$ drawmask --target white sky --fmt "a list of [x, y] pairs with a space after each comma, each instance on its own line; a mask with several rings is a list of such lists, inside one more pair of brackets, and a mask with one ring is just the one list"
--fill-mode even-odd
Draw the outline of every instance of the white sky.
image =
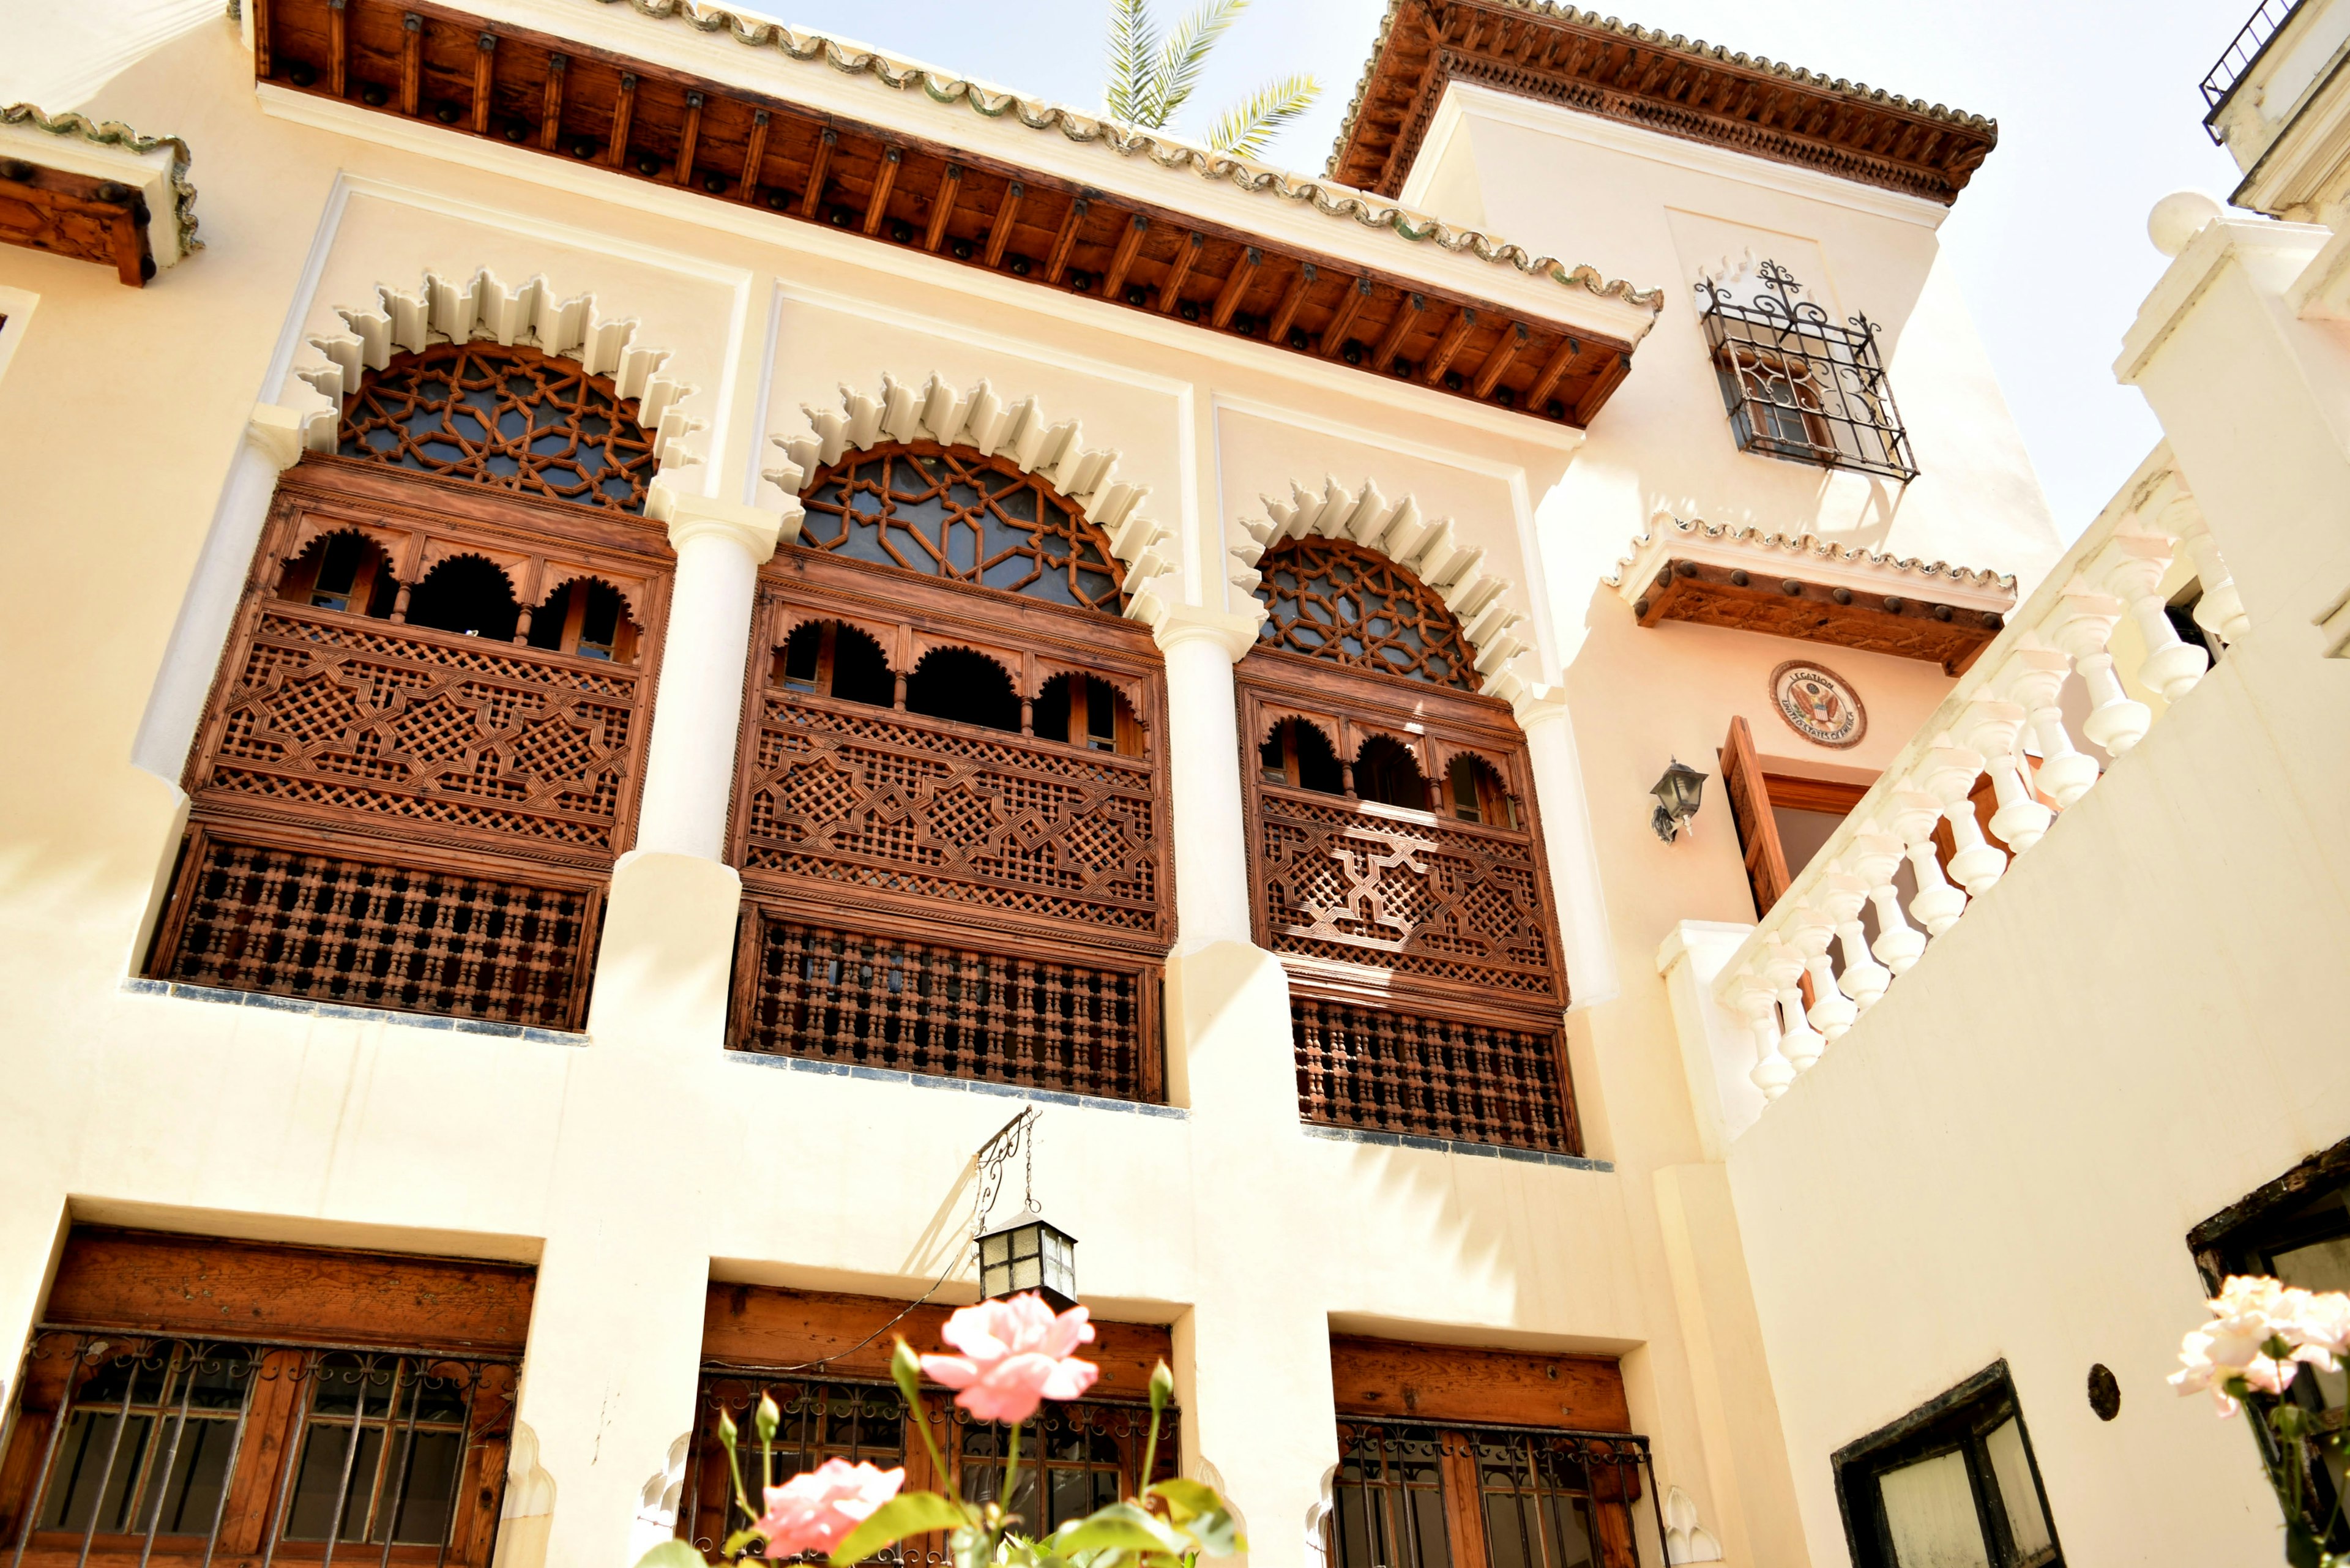
[[[2160, 434], [2139, 396], [2111, 377], [2121, 335], [2164, 263], [2144, 234], [2146, 213], [2161, 195], [2190, 186], [2224, 197], [2235, 181], [2234, 164], [2205, 137], [2199, 82], [2249, 15], [2252, 0], [1811, 0], [1773, 7], [1737, 0], [1638, 0], [1624, 19], [1997, 118], [2002, 139], [1940, 232], [2065, 537], [2085, 526]], [[761, 8], [803, 26], [836, 33], [1078, 107], [1098, 103], [1107, 0], [1024, 0], [1011, 7], [965, 0], [764, 0]], [[1318, 108], [1273, 146], [1267, 161], [1309, 174], [1319, 172], [1376, 36], [1386, 0], [1259, 0], [1225, 42], [1180, 129], [1197, 135], [1225, 101], [1277, 71], [1311, 69], [1325, 84]], [[1180, 16], [1179, 0], [1155, 0], [1162, 26]]]

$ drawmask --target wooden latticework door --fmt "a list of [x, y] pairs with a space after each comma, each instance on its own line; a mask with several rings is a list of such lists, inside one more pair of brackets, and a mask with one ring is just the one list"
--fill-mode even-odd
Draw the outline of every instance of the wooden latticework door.
[[[480, 472], [415, 472], [410, 449], [439, 457], [466, 432], [515, 425], [504, 444], [527, 443], [533, 410], [520, 392], [553, 380], [590, 404], [554, 409], [537, 444], [577, 448], [588, 427], [613, 444], [615, 410], [554, 371], [531, 379], [517, 369], [451, 412], [484, 356], [445, 348], [393, 363], [408, 404], [436, 389], [442, 396], [379, 455], [309, 455], [282, 478], [185, 775], [191, 826], [149, 972], [188, 983], [539, 1027], [575, 1029], [582, 1023], [604, 886], [633, 828], [672, 559], [663, 530], [632, 513], [625, 469], [548, 456], [537, 494], [515, 493], [496, 440], [482, 442]], [[364, 449], [389, 395], [370, 379], [353, 397], [345, 445]], [[607, 489], [565, 498], [565, 476], [596, 473]]]
[[1268, 554], [1261, 595], [1275, 611], [1238, 672], [1257, 941], [1281, 955], [1290, 976], [1301, 1109], [1308, 1121], [1572, 1154], [1580, 1148], [1560, 1028], [1567, 993], [1523, 738], [1505, 703], [1478, 694], [1465, 641], [1439, 598], [1403, 569], [1343, 541], [1298, 540]]
[[858, 454], [811, 482], [807, 544], [782, 548], [762, 575], [731, 842], [746, 896], [735, 969], [733, 1042], [739, 1048], [864, 1066], [1142, 1100], [1164, 1096], [1159, 1028], [1160, 970], [1173, 934], [1162, 664], [1146, 629], [1120, 617], [1117, 569], [1101, 537], [1069, 504], [1007, 462], [927, 443]]

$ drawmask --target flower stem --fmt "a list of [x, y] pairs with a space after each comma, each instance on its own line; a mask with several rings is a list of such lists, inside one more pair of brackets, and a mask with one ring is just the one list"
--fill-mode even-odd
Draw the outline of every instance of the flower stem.
[[1160, 1432], [1161, 1412], [1155, 1407], [1151, 1413], [1144, 1465], [1139, 1475], [1138, 1490], [1147, 1491], [1151, 1483], [1155, 1470], [1156, 1449]]
[[1012, 1425], [1002, 1490], [998, 1504], [1008, 1512], [1013, 1498], [1013, 1489], [1016, 1475], [1020, 1443], [1021, 1423], [1016, 1422]]

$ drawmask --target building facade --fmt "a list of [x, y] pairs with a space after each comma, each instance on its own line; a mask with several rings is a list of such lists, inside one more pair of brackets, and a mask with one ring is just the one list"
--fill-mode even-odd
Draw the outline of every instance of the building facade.
[[[865, 1456], [932, 1478], [918, 1420], [975, 1487], [1001, 1436], [889, 1388], [885, 1350], [980, 1292], [975, 1237], [1035, 1210], [1072, 1237], [1105, 1378], [1050, 1428], [1029, 1512], [1046, 1524], [1143, 1477], [1135, 1405], [1158, 1358], [1178, 1381], [1174, 1466], [1224, 1488], [1264, 1561], [1416, 1568], [1865, 1562], [1971, 1466], [1989, 1563], [2145, 1559], [2052, 1313], [1954, 1284], [1949, 1241], [2027, 1205], [2040, 1267], [2108, 1069], [2049, 1095], [2064, 1030], [2205, 1015], [2178, 902], [2215, 922], [2264, 854], [2298, 931], [2338, 940], [2322, 808], [2319, 632], [2333, 560], [2307, 534], [2323, 418], [2268, 405], [2256, 461], [2198, 389], [2217, 375], [2311, 385], [2279, 258], [2324, 231], [2225, 219], [2180, 244], [2228, 288], [2168, 283], [2123, 371], [2157, 402], [2171, 440], [2077, 544], [2063, 545], [1935, 238], [1998, 133], [1991, 120], [1575, 12], [1400, 0], [1385, 21], [1325, 177], [1292, 176], [754, 17], [579, 0], [249, 0], [130, 66], [87, 104], [10, 108], [1, 131], [0, 408], [19, 602], [7, 701], [40, 747], [7, 776], [0, 1201], [0, 1545], [13, 1559], [606, 1563], [729, 1530], [713, 1424], [778, 1389], [797, 1457]], [[2194, 1308], [2189, 1229], [2341, 1135], [2316, 1109], [2249, 1128], [2149, 1211], [2144, 1236], [2137, 1339]], [[2229, 929], [2269, 1023], [2316, 1040], [2315, 968], [2248, 920]], [[2024, 1100], [2058, 1122], [1981, 1184], [1960, 1169]], [[2234, 1515], [2195, 1524], [2216, 1551], [2257, 1539], [2258, 1459], [2231, 1450]], [[2136, 1111], [2104, 1117], [2104, 1181], [2145, 1167]], [[2126, 1074], [2208, 1112], [2210, 1090], [2148, 1055]], [[1711, 775], [1694, 819], [1658, 802], [1675, 760]], [[2221, 1453], [2202, 1430], [2142, 1441], [2155, 1469]], [[2116, 907], [2147, 911], [2127, 972], [2104, 946]], [[2247, 327], [2270, 321], [2276, 362], [2241, 370]], [[2203, 801], [2262, 836], [2214, 838]]]

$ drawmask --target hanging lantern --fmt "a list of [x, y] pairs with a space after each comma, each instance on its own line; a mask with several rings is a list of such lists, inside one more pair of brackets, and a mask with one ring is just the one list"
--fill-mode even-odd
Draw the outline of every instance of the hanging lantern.
[[982, 1293], [995, 1300], [1033, 1290], [1060, 1313], [1076, 1304], [1076, 1292], [1074, 1262], [1076, 1239], [1032, 1213], [1011, 1226], [982, 1235], [978, 1240]]

